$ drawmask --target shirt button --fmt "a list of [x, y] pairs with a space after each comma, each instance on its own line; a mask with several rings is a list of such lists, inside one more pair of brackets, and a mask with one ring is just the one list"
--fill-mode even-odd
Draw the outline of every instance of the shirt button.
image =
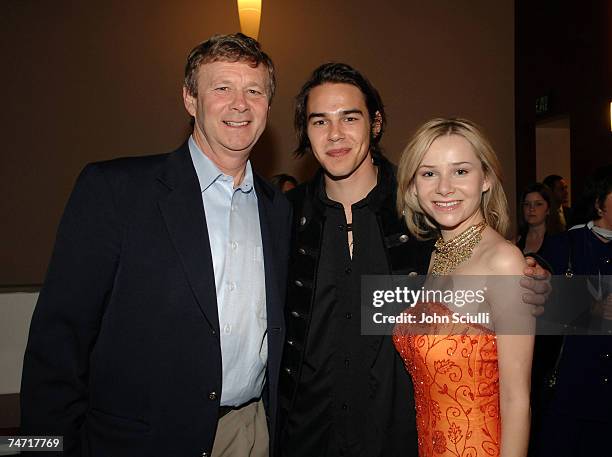
[[304, 255], [306, 254], [306, 250], [303, 248], [299, 248], [298, 251], [300, 254]]
[[230, 282], [229, 285], [229, 290], [232, 291], [236, 289], [236, 285], [235, 282]]
[[349, 368], [350, 364], [350, 361], [347, 357], [344, 362], [345, 363], [345, 367], [348, 368]]
[[408, 235], [404, 234], [403, 234], [399, 237], [399, 241], [402, 243], [403, 243], [407, 242], [409, 238]]
[[305, 225], [307, 220], [304, 216], [300, 218], [300, 222], [299, 222], [301, 226], [304, 226]]
[[352, 271], [352, 270], [350, 267], [345, 269], [345, 273], [348, 275], [350, 275]]
[[217, 399], [217, 393], [213, 391], [211, 392], [210, 392], [208, 396], [209, 400], [213, 401]]
[[352, 317], [352, 313], [348, 312], [347, 312], [345, 316], [347, 320], [348, 319], [351, 319]]
[[302, 281], [298, 280], [295, 280], [294, 282], [296, 286], [300, 287], [304, 287], [302, 286], [304, 285]]
[[348, 408], [348, 407], [347, 403], [343, 403], [342, 405], [342, 409], [346, 411]]
[[232, 328], [230, 324], [225, 324], [224, 328], [223, 329], [225, 334], [230, 334]]
[[231, 246], [232, 250], [236, 250], [238, 246], [238, 243], [236, 241], [232, 241], [234, 242], [231, 242]]
[[209, 454], [207, 452], [203, 452], [202, 455], [202, 457], [209, 457]]

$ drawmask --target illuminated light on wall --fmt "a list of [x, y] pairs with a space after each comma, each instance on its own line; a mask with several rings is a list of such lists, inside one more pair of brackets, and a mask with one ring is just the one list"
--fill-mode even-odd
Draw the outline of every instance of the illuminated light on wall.
[[239, 15], [240, 25], [242, 33], [257, 40], [259, 31], [262, 5], [262, 0], [237, 0]]

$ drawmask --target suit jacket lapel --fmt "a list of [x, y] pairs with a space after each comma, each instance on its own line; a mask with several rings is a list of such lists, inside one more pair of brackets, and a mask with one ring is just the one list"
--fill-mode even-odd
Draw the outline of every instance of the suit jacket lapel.
[[255, 189], [257, 194], [261, 234], [263, 247], [265, 276], [266, 304], [268, 327], [270, 329], [280, 329], [282, 325], [282, 303], [278, 288], [278, 281], [275, 279], [279, 277], [277, 270], [279, 264], [274, 241], [279, 239], [279, 235], [277, 231], [279, 224], [273, 224], [273, 208], [272, 201], [274, 196], [272, 192], [259, 176], [255, 175]]
[[191, 161], [187, 144], [184, 144], [181, 148], [170, 155], [166, 169], [159, 179], [169, 190], [168, 194], [159, 200], [158, 204], [171, 238], [181, 260], [186, 275], [201, 311], [211, 327], [219, 334], [219, 323], [214, 273], [206, 220], [202, 200], [201, 192], [195, 170]]

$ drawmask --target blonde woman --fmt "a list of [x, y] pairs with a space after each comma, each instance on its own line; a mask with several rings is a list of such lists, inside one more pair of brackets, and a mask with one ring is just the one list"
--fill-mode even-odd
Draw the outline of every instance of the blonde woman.
[[[484, 292], [485, 301], [474, 306], [492, 318], [487, 322], [466, 322], [421, 326], [416, 333], [408, 324], [396, 326], [394, 342], [413, 378], [417, 408], [417, 423], [420, 456], [486, 456], [519, 457], [527, 454], [530, 417], [530, 379], [533, 345], [533, 318], [521, 298], [524, 290], [518, 285], [526, 264], [521, 252], [503, 238], [509, 224], [506, 196], [502, 188], [500, 166], [492, 147], [475, 124], [464, 119], [433, 119], [421, 127], [403, 152], [398, 169], [398, 208], [412, 234], [419, 239], [437, 239], [429, 270], [431, 277], [467, 281]], [[427, 303], [424, 312], [450, 317], [455, 310], [452, 303]], [[464, 315], [476, 310], [468, 306], [461, 309]], [[504, 281], [494, 280], [506, 274]]]

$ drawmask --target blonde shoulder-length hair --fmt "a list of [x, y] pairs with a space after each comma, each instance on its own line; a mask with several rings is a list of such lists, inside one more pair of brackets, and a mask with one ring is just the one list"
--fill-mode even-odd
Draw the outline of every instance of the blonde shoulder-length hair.
[[466, 139], [471, 145], [482, 166], [483, 171], [489, 183], [489, 189], [483, 193], [480, 206], [487, 223], [504, 237], [509, 227], [508, 204], [502, 185], [502, 176], [500, 163], [491, 145], [477, 125], [469, 120], [457, 118], [437, 118], [427, 122], [419, 128], [402, 153], [398, 167], [398, 184], [397, 207], [399, 214], [404, 218], [410, 232], [418, 239], [428, 239], [439, 236], [439, 229], [435, 221], [423, 211], [418, 201], [414, 188], [415, 175], [426, 153], [434, 141], [439, 137], [446, 135], [458, 135]]

